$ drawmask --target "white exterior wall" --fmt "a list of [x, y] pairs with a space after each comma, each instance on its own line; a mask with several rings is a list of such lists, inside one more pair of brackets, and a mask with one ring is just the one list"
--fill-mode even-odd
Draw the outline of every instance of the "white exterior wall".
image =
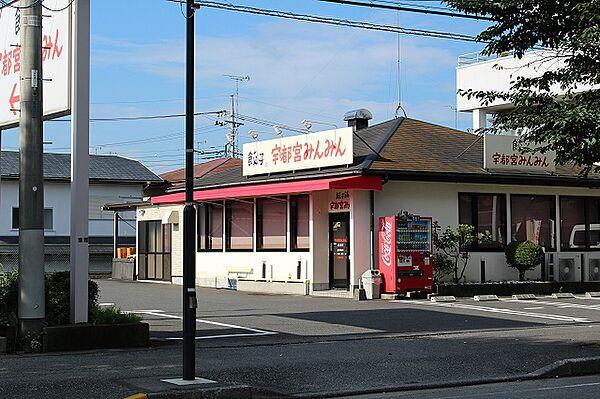
[[[329, 191], [319, 191], [310, 193], [310, 250], [306, 252], [294, 252], [289, 249], [290, 223], [287, 223], [288, 249], [282, 252], [260, 251], [228, 252], [224, 250], [216, 252], [196, 252], [196, 283], [201, 286], [219, 287], [228, 285], [228, 279], [240, 279], [294, 282], [310, 281], [310, 291], [329, 289]], [[361, 274], [370, 268], [370, 232], [369, 193], [365, 191], [352, 192], [350, 218], [350, 281], [352, 286], [358, 286]], [[182, 284], [182, 247], [183, 205], [140, 207], [137, 211], [137, 221], [164, 220], [175, 210], [179, 215], [179, 225], [174, 225], [172, 235], [172, 283]], [[301, 266], [300, 280], [297, 277], [298, 261]], [[263, 263], [266, 263], [266, 275], [263, 279]]]
[[[559, 211], [559, 196], [563, 195], [582, 196], [600, 196], [600, 189], [561, 187], [549, 187], [506, 185], [496, 185], [430, 182], [408, 182], [390, 181], [384, 185], [383, 191], [375, 193], [375, 218], [393, 215], [404, 210], [424, 216], [430, 216], [437, 220], [442, 228], [449, 225], [454, 227], [458, 226], [458, 192], [472, 192], [502, 194], [507, 194], [507, 237], [511, 237], [510, 230], [510, 194], [547, 195], [556, 195], [557, 216], [556, 247], [560, 244]], [[470, 261], [465, 272], [465, 281], [480, 282], [480, 261], [483, 256], [486, 261], [486, 280], [500, 281], [505, 280], [518, 280], [518, 271], [506, 266], [504, 252], [472, 252]], [[540, 278], [541, 270], [537, 268], [526, 273], [526, 278], [534, 280]], [[377, 243], [374, 248], [379, 248]]]
[[[44, 231], [46, 236], [70, 236], [70, 183], [44, 181], [44, 207], [53, 209], [53, 229]], [[19, 182], [14, 180], [2, 180], [1, 185], [0, 196], [0, 236], [18, 236], [18, 229], [12, 229], [12, 207], [19, 207]], [[95, 198], [99, 201], [104, 198], [108, 202], [120, 202], [140, 200], [142, 196], [143, 186], [131, 184], [90, 184], [90, 198]], [[97, 219], [90, 217], [89, 226], [89, 236], [113, 236], [113, 223], [112, 212], [107, 212], [107, 218]], [[119, 227], [121, 236], [135, 236], [135, 230], [122, 221]], [[123, 212], [122, 217], [131, 220], [129, 224], [134, 225], [135, 214], [131, 212]]]
[[354, 286], [358, 286], [362, 274], [366, 271], [370, 269], [371, 260], [370, 241], [371, 243], [370, 220], [370, 214], [369, 191], [357, 191], [352, 192], [351, 225], [350, 237], [351, 247], [351, 276], [350, 280]]

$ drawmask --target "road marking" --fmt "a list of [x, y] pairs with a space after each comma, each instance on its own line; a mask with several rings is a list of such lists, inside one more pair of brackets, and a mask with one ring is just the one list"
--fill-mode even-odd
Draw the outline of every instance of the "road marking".
[[[196, 323], [201, 323], [234, 329], [248, 331], [250, 333], [228, 334], [205, 336], [196, 337], [196, 340], [220, 338], [241, 337], [276, 335], [276, 332], [268, 331], [247, 327], [201, 319], [196, 319]], [[152, 311], [136, 310], [128, 312], [130, 313], [143, 314], [172, 319], [183, 319], [182, 316], [166, 314], [162, 311]], [[182, 337], [168, 337], [164, 340], [182, 340]]]
[[[432, 306], [454, 308], [458, 308], [493, 313], [521, 316], [525, 317], [546, 319], [567, 322], [592, 323], [589, 319], [550, 314], [527, 312], [509, 309], [496, 308], [484, 306], [472, 305], [460, 303], [432, 303], [428, 302], [427, 305]], [[538, 301], [533, 302], [538, 304]]]
[[537, 310], [544, 309], [544, 307], [526, 307], [522, 309], [526, 310]]
[[[529, 303], [534, 304], [540, 304], [558, 307], [559, 308], [573, 308], [591, 310], [600, 310], [600, 304], [596, 305], [588, 305], [576, 303], [565, 302], [561, 301], [562, 302], [557, 302], [543, 301], [537, 300], [535, 301], [529, 301]], [[525, 303], [525, 301], [506, 301], [509, 302], [516, 302]]]

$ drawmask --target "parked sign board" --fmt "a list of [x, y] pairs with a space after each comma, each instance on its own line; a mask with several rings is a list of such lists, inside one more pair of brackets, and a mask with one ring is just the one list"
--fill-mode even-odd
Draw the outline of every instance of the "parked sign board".
[[[71, 107], [71, 81], [70, 76], [71, 54], [71, 0], [51, 0], [44, 2], [42, 37], [42, 68], [44, 117], [47, 119], [68, 114]], [[22, 25], [21, 11], [15, 7], [19, 3], [16, 1], [0, 8], [0, 128], [6, 128], [18, 126], [19, 121], [21, 66], [20, 32]]]
[[554, 172], [556, 153], [552, 151], [544, 152], [546, 153], [521, 151], [518, 136], [488, 134], [484, 136], [484, 169], [493, 170], [507, 170], [537, 172]]
[[353, 128], [344, 128], [293, 136], [244, 144], [243, 149], [243, 176], [283, 172], [353, 164]]

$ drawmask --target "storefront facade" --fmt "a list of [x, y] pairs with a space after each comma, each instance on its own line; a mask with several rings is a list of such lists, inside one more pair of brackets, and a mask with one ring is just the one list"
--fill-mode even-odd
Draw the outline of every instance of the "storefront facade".
[[[600, 192], [597, 177], [580, 178], [576, 169], [559, 167], [552, 171], [536, 170], [532, 160], [530, 170], [495, 170], [493, 166], [485, 167], [483, 144], [474, 135], [410, 119], [400, 119], [353, 131], [352, 163], [293, 170], [280, 170], [246, 175], [242, 165], [197, 178], [195, 197], [198, 213], [197, 252], [197, 285], [213, 287], [226, 287], [259, 292], [300, 294], [326, 294], [333, 291], [352, 296], [359, 285], [361, 273], [377, 267], [377, 218], [405, 211], [431, 217], [443, 227], [471, 223], [479, 233], [490, 232], [492, 241], [479, 243], [473, 248], [464, 281], [517, 280], [517, 271], [506, 266], [503, 247], [512, 240], [529, 240], [539, 243], [546, 251], [547, 265], [528, 272], [526, 277], [533, 280], [600, 281]], [[138, 276], [181, 284], [183, 196], [180, 184], [174, 184], [163, 192], [153, 195], [149, 203], [137, 209], [138, 233]], [[260, 169], [261, 146], [251, 150], [253, 158], [243, 160]], [[350, 120], [350, 126], [365, 126], [365, 120]], [[540, 158], [540, 169], [546, 163]], [[277, 151], [287, 148], [282, 143]]]

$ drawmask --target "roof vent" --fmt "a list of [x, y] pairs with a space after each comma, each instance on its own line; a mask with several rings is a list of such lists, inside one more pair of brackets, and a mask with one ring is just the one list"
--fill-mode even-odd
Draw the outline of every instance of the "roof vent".
[[373, 119], [372, 113], [368, 110], [363, 108], [364, 109], [359, 109], [347, 112], [344, 116], [344, 121], [348, 121], [348, 127], [354, 127], [357, 131], [368, 127], [369, 120]]

